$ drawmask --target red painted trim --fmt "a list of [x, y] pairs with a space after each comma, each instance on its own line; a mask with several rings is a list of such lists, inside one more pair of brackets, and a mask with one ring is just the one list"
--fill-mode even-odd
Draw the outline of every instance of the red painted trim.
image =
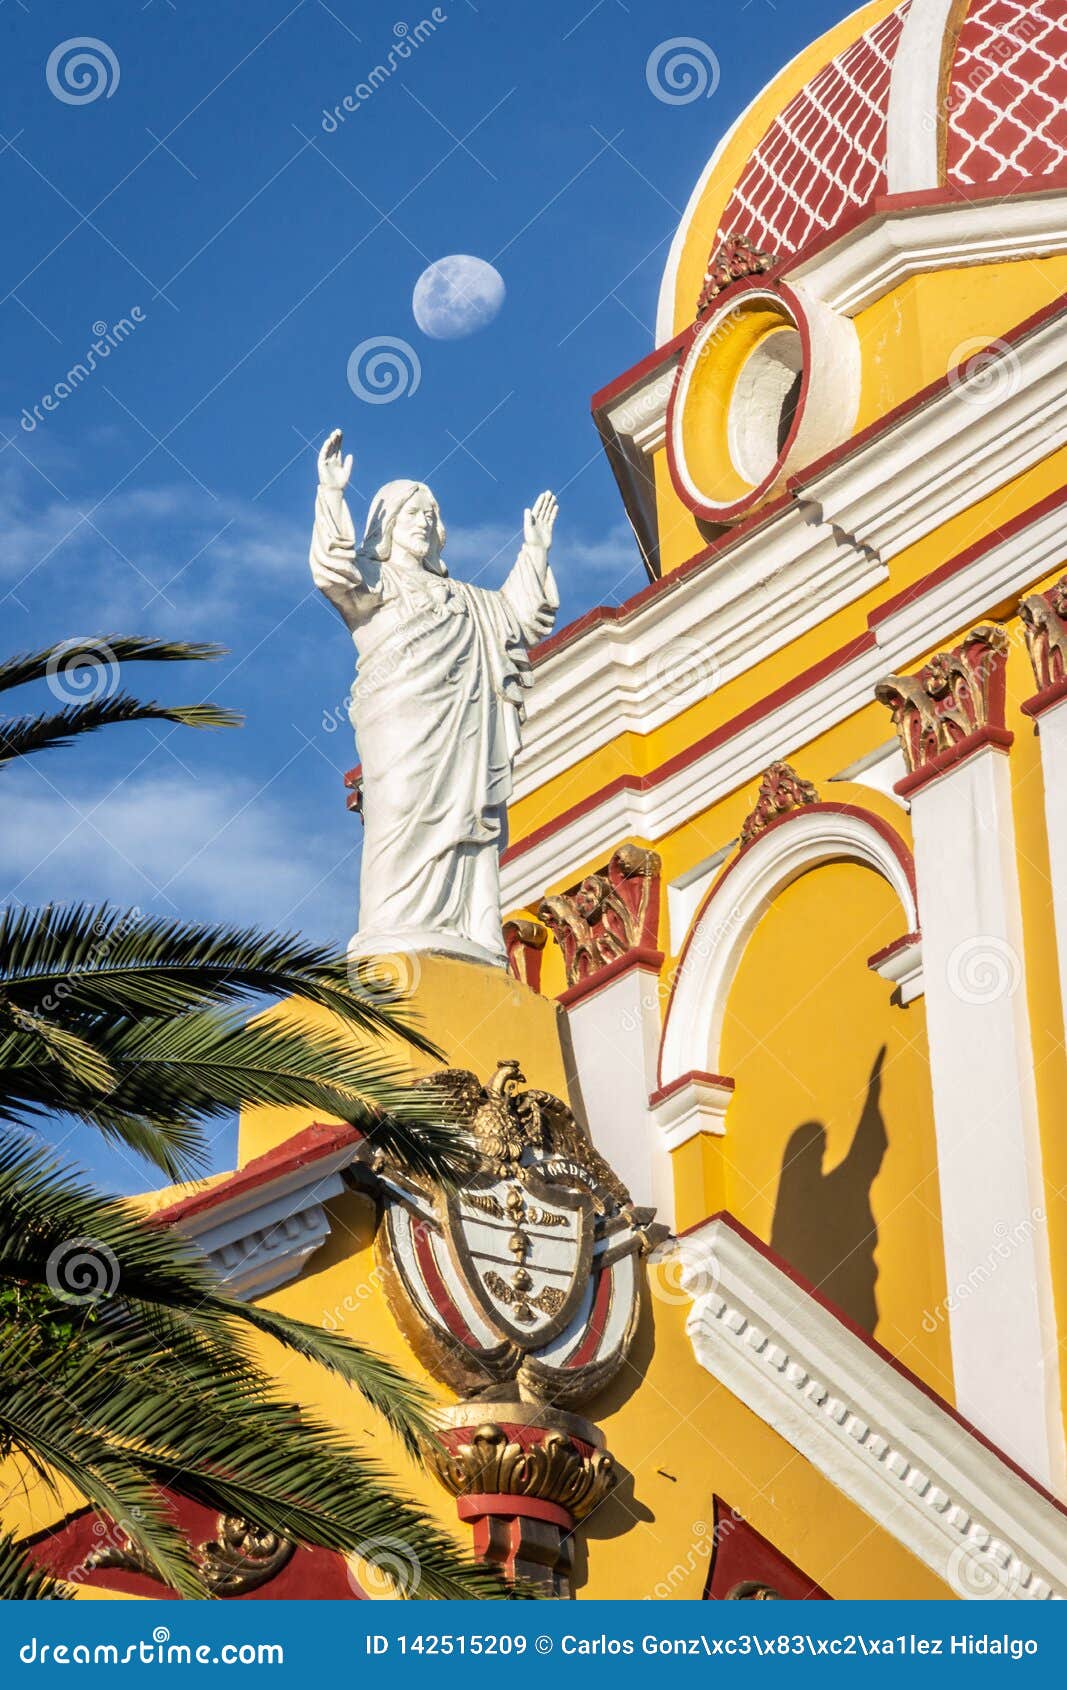
[[1046, 515], [1067, 506], [1067, 486], [1057, 489], [995, 529], [871, 611], [867, 618], [869, 627], [875, 628], [902, 609], [912, 605], [968, 567], [1000, 543], [1025, 530]]
[[[1049, 197], [1067, 187], [1067, 169], [1041, 178], [1042, 187], [1036, 189], [1034, 177], [1021, 177], [1019, 187], [1010, 191], [977, 188], [965, 190], [951, 185], [903, 194], [881, 194], [847, 214], [805, 244], [801, 251], [783, 256], [772, 273], [774, 281], [785, 280], [816, 258], [867, 226], [872, 230], [885, 222], [934, 209], [972, 208], [978, 205], [993, 207], [1023, 198], [1038, 199]], [[691, 332], [691, 324], [595, 392], [589, 404], [594, 411], [608, 404], [679, 352]]]
[[477, 1355], [481, 1348], [479, 1341], [466, 1324], [439, 1271], [427, 1228], [421, 1224], [416, 1224], [411, 1229], [418, 1264], [433, 1303], [452, 1335], [470, 1351]]
[[1005, 752], [1010, 749], [1014, 739], [1013, 732], [1002, 728], [987, 726], [968, 735], [956, 744], [930, 758], [922, 767], [895, 783], [894, 789], [900, 797], [909, 797], [968, 760], [986, 747]]
[[467, 1522], [490, 1516], [536, 1519], [556, 1525], [569, 1533], [575, 1525], [574, 1517], [565, 1509], [554, 1503], [530, 1496], [515, 1494], [470, 1493], [457, 1498], [457, 1513], [460, 1520]]
[[[728, 523], [750, 512], [771, 492], [794, 445], [809, 399], [813, 365], [810, 329], [803, 306], [789, 287], [776, 281], [772, 284], [745, 277], [724, 290], [711, 316], [694, 322], [683, 336], [685, 351], [677, 370], [666, 412], [666, 447], [668, 466], [675, 492], [685, 505], [698, 517], [708, 521]], [[693, 494], [687, 486], [675, 449], [674, 430], [676, 407], [694, 344], [706, 331], [714, 336], [716, 324], [724, 321], [748, 298], [763, 298], [782, 303], [801, 339], [801, 383], [794, 412], [786, 438], [770, 470], [758, 484], [740, 498], [726, 504], [712, 504]]]
[[726, 1210], [721, 1210], [683, 1230], [677, 1237], [686, 1237], [715, 1222], [721, 1222], [784, 1274], [793, 1285], [834, 1318], [875, 1356], [916, 1389], [998, 1459], [1033, 1490], [1067, 1517], [1067, 1503], [1055, 1496], [909, 1368], [840, 1309], [793, 1267]]
[[744, 728], [773, 714], [789, 701], [876, 646], [874, 635], [867, 630], [796, 676], [645, 775], [619, 775], [590, 795], [532, 831], [504, 852], [502, 861], [511, 862], [620, 791], [643, 792], [652, 790], [673, 775], [727, 741]]
[[1067, 674], [1022, 703], [1020, 707], [1023, 713], [1035, 721], [1035, 725], [1042, 714], [1067, 699]]
[[648, 947], [637, 947], [611, 960], [593, 974], [585, 977], [558, 994], [558, 1001], [563, 1007], [568, 1008], [594, 995], [600, 990], [636, 968], [658, 973], [664, 960], [664, 953]]
[[530, 661], [536, 666], [586, 633], [591, 627], [608, 623], [624, 623], [637, 614], [656, 596], [677, 590], [688, 579], [776, 518], [785, 508], [794, 506], [793, 496], [785, 490], [779, 497], [768, 502], [665, 575], [648, 584], [618, 606], [597, 606], [532, 648]]
[[712, 1086], [732, 1093], [736, 1088], [736, 1081], [731, 1077], [698, 1070], [690, 1070], [667, 1084], [654, 1090], [649, 1097], [649, 1106], [653, 1109], [682, 1089], [694, 1083]]
[[333, 1125], [314, 1123], [270, 1151], [253, 1160], [213, 1187], [187, 1196], [145, 1218], [147, 1224], [158, 1226], [173, 1226], [304, 1166], [308, 1166], [348, 1146], [356, 1146], [364, 1136], [358, 1128], [347, 1124]]
[[[916, 895], [915, 867], [912, 853], [899, 834], [879, 815], [862, 807], [846, 804], [820, 801], [797, 809], [775, 819], [749, 849], [755, 849], [763, 839], [800, 817], [814, 813], [833, 813], [853, 816], [869, 825], [884, 839], [900, 863], [914, 899]], [[727, 862], [699, 905], [692, 921], [673, 973], [672, 985], [663, 1020], [663, 1034], [657, 1068], [657, 1077], [662, 1083], [662, 1052], [676, 993], [684, 971], [689, 949], [711, 904], [738, 865], [748, 859], [750, 850], [736, 855]]]
[[[530, 1422], [516, 1423], [492, 1416], [510, 1443], [517, 1443], [524, 1450], [535, 1448], [553, 1428]], [[487, 1416], [483, 1411], [464, 1424], [450, 1426], [441, 1431], [440, 1437], [446, 1448], [451, 1452], [461, 1445], [464, 1438], [485, 1423]], [[584, 1457], [588, 1458], [596, 1452], [597, 1446], [572, 1433], [569, 1439]], [[476, 1405], [484, 1410], [487, 1405], [480, 1399]]]
[[[786, 277], [868, 226], [872, 229], [891, 220], [898, 220], [930, 210], [1007, 204], [1021, 198], [1038, 199], [1052, 196], [1067, 186], [1067, 170], [1051, 173], [1047, 178], [1020, 177], [1016, 186], [1007, 191], [1002, 187], [994, 191], [987, 186], [964, 189], [951, 185], [905, 193], [876, 195], [864, 205], [848, 212], [827, 229], [807, 242], [801, 251], [786, 256], [781, 263], [781, 274]], [[1044, 185], [1040, 188], [1034, 188], [1037, 180]], [[955, 262], [965, 265], [967, 261], [961, 258]]]
[[612, 1283], [612, 1269], [601, 1269], [586, 1332], [579, 1347], [572, 1354], [565, 1364], [568, 1370], [580, 1369], [592, 1360], [602, 1340], [610, 1307]]
[[655, 348], [592, 395], [589, 407], [594, 414], [610, 405], [630, 389], [642, 384], [651, 375], [658, 373], [667, 366], [671, 359], [680, 355], [686, 344], [690, 332], [687, 328], [668, 341]]
[[867, 967], [875, 971], [892, 956], [921, 942], [921, 932], [915, 931], [909, 933], [879, 949], [867, 959]]

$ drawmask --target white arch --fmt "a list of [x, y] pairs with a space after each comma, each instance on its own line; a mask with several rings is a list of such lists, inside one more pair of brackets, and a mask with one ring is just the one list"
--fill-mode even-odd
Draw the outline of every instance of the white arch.
[[893, 60], [887, 115], [886, 146], [887, 189], [890, 194], [916, 192], [939, 187], [940, 135], [946, 122], [940, 87], [946, 31], [953, 15], [955, 0], [911, 0]]
[[878, 816], [853, 809], [820, 805], [801, 809], [766, 831], [736, 859], [709, 894], [687, 937], [668, 1009], [661, 1042], [659, 1084], [661, 1089], [693, 1072], [719, 1072], [718, 1054], [727, 999], [740, 960], [756, 925], [774, 897], [804, 873], [827, 862], [845, 859], [870, 866], [890, 884], [901, 903], [905, 934], [919, 929], [908, 848]]

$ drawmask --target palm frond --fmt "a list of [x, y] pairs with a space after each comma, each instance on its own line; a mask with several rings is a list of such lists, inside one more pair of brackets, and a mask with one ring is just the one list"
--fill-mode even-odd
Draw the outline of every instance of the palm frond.
[[282, 997], [293, 995], [337, 1014], [356, 1030], [388, 1033], [433, 1056], [440, 1054], [414, 1024], [403, 1003], [384, 998], [350, 978], [345, 958], [296, 936], [257, 929], [195, 923], [104, 906], [52, 905], [37, 909], [9, 907], [0, 913], [0, 980], [10, 1001], [28, 1009], [52, 1010], [55, 997], [69, 1007], [131, 1015], [180, 1013], [188, 1008], [250, 1000], [263, 995]]
[[[240, 1515], [301, 1542], [394, 1564], [400, 1546], [410, 1558], [412, 1576], [407, 1594], [423, 1598], [464, 1599], [508, 1594], [496, 1572], [474, 1563], [421, 1509], [398, 1493], [390, 1476], [323, 1421], [273, 1397], [263, 1376], [248, 1368], [220, 1373], [210, 1353], [187, 1343], [177, 1352], [160, 1353], [138, 1334], [102, 1336], [96, 1327], [76, 1363], [33, 1361], [38, 1385], [35, 1412], [29, 1412], [23, 1385], [0, 1397], [0, 1429], [21, 1448], [29, 1437], [68, 1478], [78, 1461], [85, 1467], [82, 1483], [104, 1484], [126, 1513], [122, 1519], [104, 1502], [126, 1532], [144, 1545], [166, 1582], [187, 1576], [163, 1504], [139, 1515], [127, 1503], [138, 1487], [179, 1488], [184, 1495], [226, 1513]], [[106, 1472], [101, 1467], [100, 1445], [111, 1454]], [[0, 1379], [8, 1371], [0, 1351]]]
[[74, 738], [108, 726], [132, 722], [164, 721], [201, 729], [239, 726], [243, 719], [240, 713], [209, 703], [180, 706], [166, 706], [153, 701], [141, 701], [124, 692], [68, 705], [56, 712], [0, 720], [0, 764], [46, 749], [69, 745]]
[[78, 669], [107, 668], [135, 661], [174, 662], [214, 660], [226, 654], [226, 648], [215, 644], [166, 641], [142, 637], [112, 634], [80, 640], [66, 640], [34, 651], [18, 654], [0, 663], [0, 692], [46, 678], [73, 662]]
[[451, 1179], [470, 1160], [467, 1138], [448, 1117], [448, 1102], [397, 1077], [395, 1062], [373, 1047], [355, 1043], [341, 1033], [261, 1016], [245, 1023], [236, 1011], [211, 1010], [176, 1016], [114, 1021], [84, 1019], [78, 1029], [115, 1073], [115, 1084], [107, 1095], [78, 1082], [67, 1064], [58, 1063], [35, 1036], [16, 1023], [0, 1034], [0, 1120], [28, 1125], [47, 1112], [71, 1114], [112, 1137], [127, 1137], [131, 1121], [141, 1120], [145, 1144], [158, 1141], [156, 1161], [172, 1178], [195, 1177], [206, 1148], [199, 1124], [224, 1117], [246, 1104], [301, 1108], [355, 1125], [378, 1146], [414, 1171]]
[[34, 1564], [26, 1552], [9, 1532], [0, 1532], [0, 1600], [70, 1600], [73, 1594], [71, 1589]]
[[262, 1332], [293, 1352], [333, 1372], [360, 1391], [398, 1435], [410, 1453], [417, 1454], [431, 1435], [431, 1401], [427, 1393], [381, 1358], [345, 1336], [305, 1324], [269, 1309], [222, 1295], [208, 1263], [197, 1248], [167, 1228], [145, 1223], [128, 1205], [90, 1193], [53, 1167], [46, 1151], [0, 1142], [0, 1279], [46, 1286], [54, 1293], [77, 1288], [65, 1283], [63, 1250], [73, 1242], [81, 1246], [83, 1259], [107, 1293], [96, 1306], [101, 1313], [121, 1305], [136, 1305], [138, 1319], [151, 1323], [157, 1350], [192, 1339], [210, 1344], [217, 1368], [246, 1358], [241, 1332]]
[[32, 1328], [25, 1331], [9, 1328], [0, 1345], [0, 1432], [8, 1449], [28, 1455], [45, 1476], [59, 1475], [96, 1506], [105, 1510], [127, 1535], [144, 1545], [166, 1583], [187, 1597], [205, 1594], [190, 1547], [173, 1521], [157, 1480], [126, 1453], [108, 1430], [106, 1416], [87, 1423], [78, 1412], [77, 1391], [88, 1370], [99, 1366], [94, 1351], [86, 1345], [81, 1361], [69, 1366], [63, 1352], [49, 1351]]

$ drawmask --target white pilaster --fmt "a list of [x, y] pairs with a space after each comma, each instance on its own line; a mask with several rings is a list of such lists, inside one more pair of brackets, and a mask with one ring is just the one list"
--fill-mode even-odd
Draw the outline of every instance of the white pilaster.
[[950, 769], [912, 790], [911, 801], [947, 1280], [947, 1312], [958, 1410], [1041, 1482], [1059, 1491], [1064, 1479], [1064, 1456], [1058, 1364], [1027, 995], [1008, 761], [1002, 750], [987, 744]]
[[570, 1003], [566, 1010], [574, 1064], [589, 1131], [596, 1147], [623, 1180], [637, 1205], [655, 1207], [660, 1221], [673, 1227], [673, 1192], [669, 1156], [649, 1110], [649, 1096], [655, 1087], [660, 1035], [658, 974], [652, 970], [635, 964]]
[[1062, 1002], [1067, 1006], [1067, 696], [1041, 711], [1038, 721], [1038, 730], [1042, 770], [1051, 884]]

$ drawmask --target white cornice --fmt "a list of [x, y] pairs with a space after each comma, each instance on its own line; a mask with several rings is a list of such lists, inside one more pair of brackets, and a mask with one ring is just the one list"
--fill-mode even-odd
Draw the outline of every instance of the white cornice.
[[645, 735], [882, 582], [888, 573], [882, 563], [826, 525], [812, 527], [809, 515], [795, 504], [703, 568], [672, 580], [624, 620], [603, 621], [537, 665], [515, 778], [515, 797], [521, 799], [624, 731]]
[[823, 520], [841, 526], [856, 542], [872, 547], [885, 562], [1067, 442], [1067, 389], [1063, 353], [1067, 310], [1060, 310], [1011, 342], [992, 342], [993, 358], [987, 359], [971, 341], [959, 348], [970, 353], [958, 375], [929, 399], [816, 474], [802, 477], [804, 495], [815, 503]]
[[789, 268], [784, 278], [847, 317], [857, 315], [915, 274], [960, 266], [1031, 259], [1067, 252], [1067, 220], [1064, 215], [1065, 195], [1063, 188], [1049, 188], [1032, 193], [943, 204], [888, 209], [874, 213], [833, 242]]
[[[622, 617], [595, 625], [539, 662], [516, 777], [516, 797], [525, 797], [625, 731], [645, 735], [886, 578], [888, 560], [980, 497], [1067, 442], [1067, 377], [1061, 355], [1065, 311], [1020, 336], [998, 366], [974, 371], [803, 484], [798, 499], [701, 568], [665, 585]], [[503, 906], [519, 908], [574, 868], [605, 854], [629, 834], [655, 840], [870, 701], [874, 684], [892, 668], [914, 660], [1012, 593], [1022, 591], [1061, 560], [1063, 515], [1054, 511], [975, 558], [973, 562], [882, 621], [876, 631], [880, 651], [862, 655], [648, 790], [616, 793], [503, 866]]]
[[323, 1204], [346, 1189], [340, 1172], [353, 1158], [357, 1149], [348, 1145], [216, 1203], [175, 1222], [175, 1230], [194, 1241], [208, 1257], [227, 1293], [246, 1301], [260, 1296], [297, 1277], [309, 1257], [325, 1242], [331, 1228]]
[[661, 1134], [664, 1147], [671, 1152], [702, 1133], [717, 1136], [725, 1135], [727, 1114], [734, 1090], [733, 1082], [716, 1075], [695, 1072], [685, 1076], [664, 1092], [653, 1094], [649, 1101], [652, 1117]]
[[694, 1301], [687, 1328], [697, 1361], [961, 1598], [1045, 1599], [1067, 1595], [1067, 1520], [1057, 1507], [915, 1382], [865, 1341], [724, 1220], [716, 1218], [680, 1240], [681, 1283]]

